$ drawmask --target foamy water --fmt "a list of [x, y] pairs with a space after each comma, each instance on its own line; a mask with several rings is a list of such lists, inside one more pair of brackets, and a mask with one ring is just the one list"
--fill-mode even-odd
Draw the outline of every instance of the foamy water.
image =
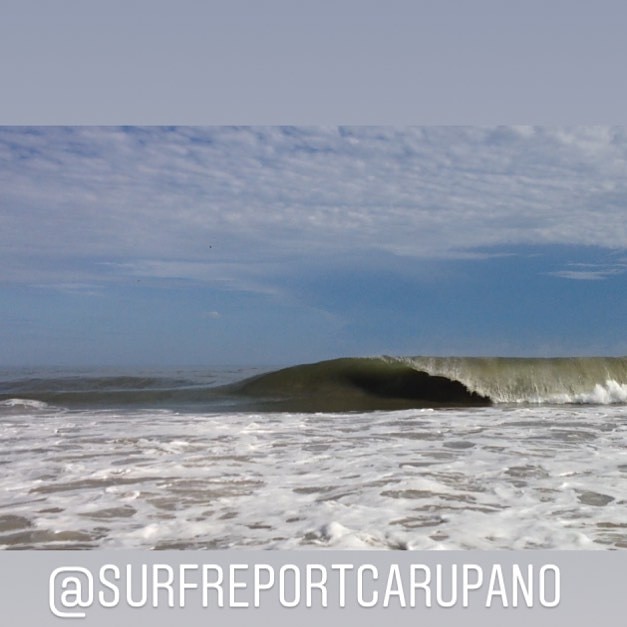
[[499, 406], [480, 408], [332, 414], [254, 413], [177, 413], [171, 410], [69, 410], [11, 399], [0, 410], [0, 545], [6, 548], [87, 548], [110, 547], [143, 548], [295, 548], [522, 549], [526, 548], [593, 549], [627, 548], [627, 407], [623, 405], [597, 406]]

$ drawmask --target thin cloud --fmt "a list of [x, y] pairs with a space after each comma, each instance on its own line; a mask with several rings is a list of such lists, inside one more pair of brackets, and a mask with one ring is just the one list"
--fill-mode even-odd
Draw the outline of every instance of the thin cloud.
[[101, 286], [93, 284], [87, 284], [75, 282], [68, 283], [48, 283], [33, 286], [42, 289], [51, 290], [67, 294], [87, 296], [97, 296], [102, 293]]
[[610, 273], [603, 271], [558, 271], [547, 274], [560, 278], [575, 280], [594, 281], [607, 279], [610, 275]]
[[568, 264], [568, 268], [576, 268], [546, 273], [559, 278], [575, 280], [594, 281], [609, 279], [611, 277], [623, 274], [627, 271], [627, 265], [620, 263], [611, 266], [598, 264], [582, 263], [574, 263]]

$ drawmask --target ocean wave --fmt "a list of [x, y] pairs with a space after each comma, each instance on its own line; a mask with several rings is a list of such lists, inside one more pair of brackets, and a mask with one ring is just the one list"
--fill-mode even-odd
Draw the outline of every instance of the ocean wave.
[[32, 399], [14, 398], [10, 398], [0, 402], [0, 406], [2, 407], [31, 409], [40, 410], [48, 408], [50, 406], [45, 402], [41, 401]]
[[432, 357], [412, 357], [408, 358], [385, 358], [392, 363], [400, 361], [432, 375], [442, 376], [461, 382], [470, 390], [487, 397], [494, 403], [611, 404], [627, 402], [627, 358], [621, 357], [528, 358]]
[[618, 404], [627, 402], [627, 359], [610, 357], [567, 358], [394, 357], [387, 356], [376, 358], [349, 358], [297, 366], [260, 376], [243, 383], [239, 392], [267, 400], [276, 409], [283, 407], [298, 411], [339, 411], [420, 407], [448, 407], [499, 404]]
[[572, 358], [402, 357], [383, 356], [367, 358], [344, 358], [294, 366], [236, 380], [252, 371], [217, 371], [195, 372], [193, 377], [178, 376], [72, 377], [47, 379], [43, 377], [0, 383], [0, 403], [6, 407], [44, 408], [46, 404], [58, 407], [97, 407], [106, 408], [135, 407], [221, 411], [250, 411], [339, 412], [498, 405], [505, 404], [627, 404], [627, 358], [609, 357]]
[[254, 398], [264, 403], [268, 409], [291, 411], [365, 411], [447, 406], [485, 406], [491, 403], [489, 397], [471, 389], [458, 380], [419, 370], [405, 363], [377, 358], [344, 358], [296, 366], [254, 377], [232, 387], [233, 391], [244, 397]]

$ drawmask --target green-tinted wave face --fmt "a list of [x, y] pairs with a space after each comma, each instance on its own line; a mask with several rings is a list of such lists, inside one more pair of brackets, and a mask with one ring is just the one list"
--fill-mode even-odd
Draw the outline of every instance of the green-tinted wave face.
[[297, 411], [356, 411], [393, 408], [465, 406], [501, 403], [627, 403], [627, 358], [555, 358], [551, 359], [432, 357], [383, 357], [342, 359], [292, 367], [248, 380], [237, 386], [237, 393], [255, 398], [276, 409], [285, 408]]
[[490, 403], [489, 399], [471, 391], [459, 382], [446, 377], [430, 375], [401, 362], [390, 362], [384, 359], [348, 358], [296, 366], [256, 377], [235, 386], [238, 394], [257, 399], [269, 407], [294, 411], [360, 411], [422, 407], [473, 405], [486, 405]]

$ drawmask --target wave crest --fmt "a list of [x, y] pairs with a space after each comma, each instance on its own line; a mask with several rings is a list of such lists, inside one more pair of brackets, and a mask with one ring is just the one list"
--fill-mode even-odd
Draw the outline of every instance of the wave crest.
[[34, 409], [39, 410], [48, 408], [50, 406], [45, 402], [41, 401], [32, 399], [10, 398], [0, 402], [0, 406], [4, 407], [15, 408], [19, 408]]
[[445, 376], [463, 383], [468, 389], [488, 397], [495, 403], [540, 403], [563, 404], [574, 403], [607, 404], [627, 402], [627, 358], [621, 357], [555, 358], [534, 358], [422, 357], [399, 358], [387, 358], [391, 362], [401, 361], [433, 375]]

